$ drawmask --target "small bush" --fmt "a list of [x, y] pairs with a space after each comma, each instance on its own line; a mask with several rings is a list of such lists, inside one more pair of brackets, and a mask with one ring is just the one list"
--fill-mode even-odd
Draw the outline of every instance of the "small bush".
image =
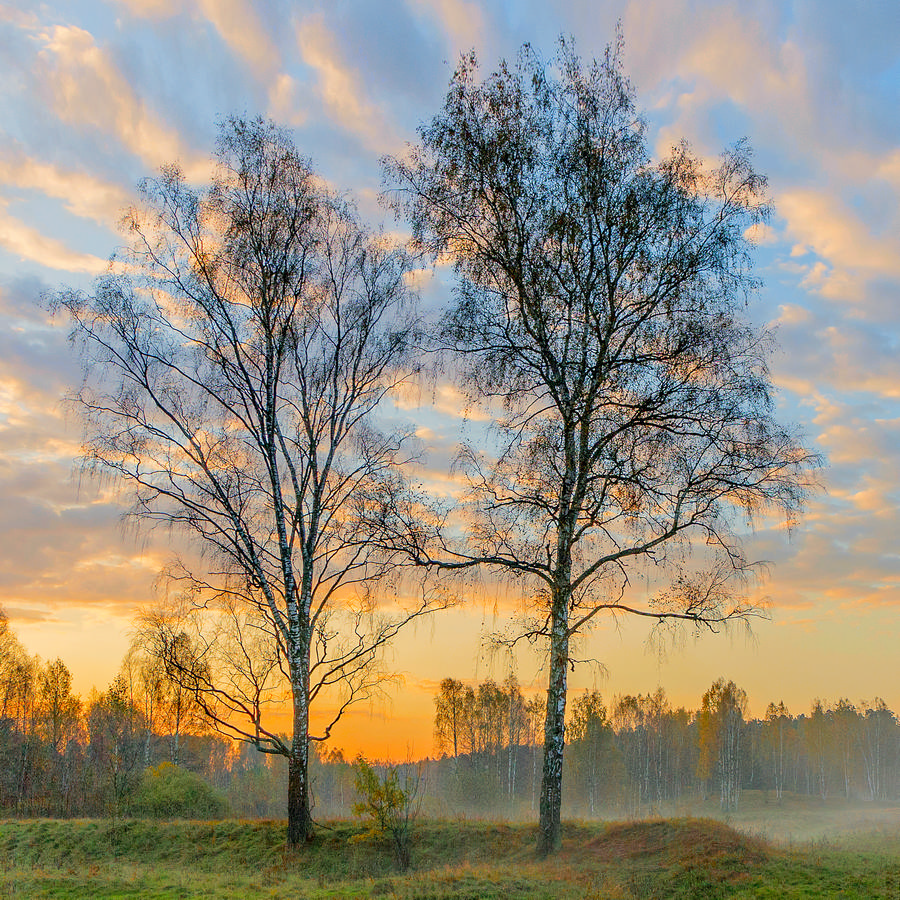
[[383, 775], [379, 774], [360, 756], [355, 763], [355, 787], [361, 801], [353, 805], [354, 814], [368, 819], [369, 831], [350, 840], [362, 840], [370, 838], [389, 843], [393, 849], [398, 867], [404, 871], [409, 867], [411, 860], [410, 848], [414, 821], [418, 813], [420, 803], [418, 799], [419, 780], [418, 771], [412, 772], [408, 766], [404, 769], [403, 787], [400, 782], [400, 773], [396, 767], [388, 767]]
[[228, 805], [224, 798], [205, 782], [199, 775], [169, 763], [165, 762], [145, 770], [140, 784], [131, 800], [128, 812], [135, 817], [159, 819], [187, 818], [196, 819], [222, 819], [228, 812]]

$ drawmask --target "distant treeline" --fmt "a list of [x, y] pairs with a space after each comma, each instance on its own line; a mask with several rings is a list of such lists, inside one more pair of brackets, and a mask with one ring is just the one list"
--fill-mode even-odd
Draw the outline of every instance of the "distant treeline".
[[[177, 785], [183, 796], [171, 807], [183, 812], [183, 800], [193, 803], [196, 818], [209, 818], [212, 809], [243, 817], [285, 816], [283, 781], [274, 782], [265, 758], [256, 751], [208, 731], [189, 696], [167, 680], [157, 666], [136, 650], [126, 656], [119, 674], [104, 692], [93, 691], [85, 700], [72, 693], [71, 674], [61, 659], [45, 662], [27, 654], [10, 628], [7, 617], [0, 609], [0, 816], [88, 817], [132, 814], [146, 809], [148, 774], [163, 773], [157, 792]], [[192, 780], [172, 778], [163, 763], [170, 763], [199, 777]], [[200, 778], [212, 791], [196, 789]]]
[[[811, 796], [883, 801], [900, 797], [900, 724], [882, 699], [855, 704], [844, 698], [832, 704], [816, 699], [808, 713], [793, 716], [782, 702], [770, 703], [763, 719], [747, 719], [748, 695], [732, 682], [719, 679], [704, 693], [698, 710], [673, 707], [662, 687], [652, 694], [615, 696], [607, 706], [598, 691], [588, 691], [573, 699], [567, 724], [564, 802], [570, 817], [601, 814], [639, 815], [670, 808], [683, 801], [718, 796], [724, 810], [737, 807], [742, 789], [763, 790], [779, 801], [786, 791]], [[444, 795], [470, 811], [508, 803], [511, 811], [533, 809], [539, 795], [541, 726], [543, 719], [543, 697], [526, 700], [514, 676], [499, 684], [489, 679], [474, 688], [445, 678], [435, 699], [435, 737], [445, 755], [433, 770]]]
[[[698, 710], [672, 706], [662, 687], [652, 694], [615, 696], [608, 706], [598, 691], [587, 691], [572, 699], [566, 733], [566, 773], [563, 784], [564, 815], [577, 818], [642, 816], [676, 811], [679, 807], [716, 797], [724, 810], [736, 809], [743, 789], [766, 792], [776, 804], [787, 792], [825, 800], [888, 801], [900, 800], [900, 723], [882, 699], [855, 704], [844, 698], [832, 703], [816, 700], [808, 713], [792, 715], [782, 702], [769, 704], [764, 719], [747, 719], [748, 695], [732, 682], [719, 679], [704, 693]], [[499, 683], [489, 679], [474, 687], [445, 678], [435, 699], [435, 742], [442, 756], [403, 764], [417, 769], [423, 811], [435, 815], [536, 817], [540, 794], [543, 697], [526, 698], [514, 675]], [[315, 759], [314, 792], [319, 816], [348, 816], [353, 800], [353, 764], [338, 750]]]
[[[567, 729], [564, 807], [568, 817], [645, 815], [716, 795], [726, 810], [737, 807], [742, 788], [769, 792], [775, 802], [786, 793], [883, 802], [900, 798], [900, 723], [881, 698], [868, 703], [814, 701], [809, 712], [792, 716], [783, 703], [770, 703], [763, 719], [747, 719], [747, 694], [732, 682], [717, 680], [703, 696], [698, 710], [672, 707], [662, 687], [652, 694], [616, 696], [607, 706], [598, 691], [587, 691], [571, 700]], [[285, 761], [209, 732], [190, 696], [171, 681], [139, 648], [130, 651], [112, 685], [83, 699], [72, 693], [70, 672], [60, 659], [45, 663], [26, 654], [0, 610], [0, 815], [77, 817], [135, 814], [146, 808], [147, 776], [167, 762], [195, 775], [215, 792], [216, 804], [198, 793], [198, 817], [207, 817], [213, 807], [243, 818], [284, 817]], [[422, 811], [430, 815], [535, 816], [540, 794], [543, 697], [525, 697], [514, 674], [501, 683], [489, 679], [474, 687], [447, 677], [435, 698], [435, 739], [440, 757], [402, 763], [416, 769]], [[353, 762], [339, 750], [313, 745], [310, 759], [316, 818], [350, 816], [355, 797]]]

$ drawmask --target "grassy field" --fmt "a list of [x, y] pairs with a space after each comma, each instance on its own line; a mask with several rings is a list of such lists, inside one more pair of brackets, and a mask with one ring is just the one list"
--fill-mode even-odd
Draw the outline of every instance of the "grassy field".
[[[0, 823], [0, 897], [276, 898], [585, 898], [900, 898], [900, 828], [897, 810], [868, 810], [880, 823], [860, 818], [858, 828], [823, 806], [819, 811], [817, 839], [773, 843], [710, 818], [676, 818], [606, 824], [566, 824], [563, 851], [546, 862], [534, 858], [534, 826], [463, 821], [421, 822], [417, 828], [411, 871], [396, 873], [389, 852], [376, 846], [349, 842], [359, 826], [343, 822], [321, 827], [315, 841], [296, 855], [284, 852], [284, 824], [275, 822], [157, 823], [142, 821], [11, 821]], [[800, 818], [807, 828], [813, 823], [815, 810], [806, 810]], [[743, 816], [757, 825], [751, 803]]]
[[860, 801], [849, 802], [839, 797], [831, 797], [824, 802], [817, 798], [787, 793], [780, 802], [776, 802], [773, 794], [759, 791], [743, 791], [737, 812], [725, 815], [720, 812], [717, 795], [705, 802], [693, 801], [660, 810], [661, 816], [713, 818], [723, 821], [741, 831], [766, 838], [779, 844], [805, 843], [826, 841], [843, 844], [855, 834], [869, 834], [873, 832], [895, 832], [900, 836], [900, 807], [892, 804], [883, 804]]

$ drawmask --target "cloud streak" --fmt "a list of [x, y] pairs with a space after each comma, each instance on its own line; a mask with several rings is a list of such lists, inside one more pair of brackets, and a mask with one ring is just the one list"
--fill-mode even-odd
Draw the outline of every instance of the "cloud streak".
[[90, 219], [100, 224], [109, 226], [117, 223], [123, 209], [131, 199], [130, 194], [118, 185], [104, 180], [90, 173], [62, 168], [54, 164], [31, 158], [22, 153], [8, 148], [5, 152], [0, 151], [0, 183], [15, 188], [36, 190], [47, 196], [62, 200], [66, 210], [76, 216]]
[[41, 48], [38, 57], [42, 67], [38, 77], [38, 87], [44, 100], [63, 123], [79, 130], [90, 128], [117, 139], [124, 147], [153, 169], [165, 163], [179, 161], [192, 176], [207, 171], [206, 161], [185, 144], [176, 129], [170, 125], [137, 94], [107, 52], [96, 43], [91, 33], [74, 25], [55, 25], [40, 34]]
[[44, 267], [56, 270], [75, 273], [98, 274], [107, 266], [106, 261], [92, 254], [73, 251], [64, 242], [48, 236], [37, 229], [29, 226], [9, 213], [4, 202], [0, 201], [0, 245], [16, 259], [33, 261]]

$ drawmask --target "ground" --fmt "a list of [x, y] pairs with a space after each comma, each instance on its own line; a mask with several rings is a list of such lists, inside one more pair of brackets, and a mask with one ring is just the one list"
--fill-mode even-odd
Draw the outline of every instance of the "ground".
[[341, 822], [321, 824], [314, 842], [293, 854], [284, 849], [284, 822], [29, 821], [0, 822], [0, 897], [302, 898], [510, 898], [900, 898], [900, 808], [789, 797], [780, 805], [762, 794], [744, 796], [742, 809], [728, 820], [682, 816], [610, 823], [565, 823], [562, 852], [545, 862], [534, 857], [535, 826], [470, 820], [417, 822], [412, 868], [404, 874], [396, 871], [389, 849], [349, 840], [363, 829], [356, 823]]

